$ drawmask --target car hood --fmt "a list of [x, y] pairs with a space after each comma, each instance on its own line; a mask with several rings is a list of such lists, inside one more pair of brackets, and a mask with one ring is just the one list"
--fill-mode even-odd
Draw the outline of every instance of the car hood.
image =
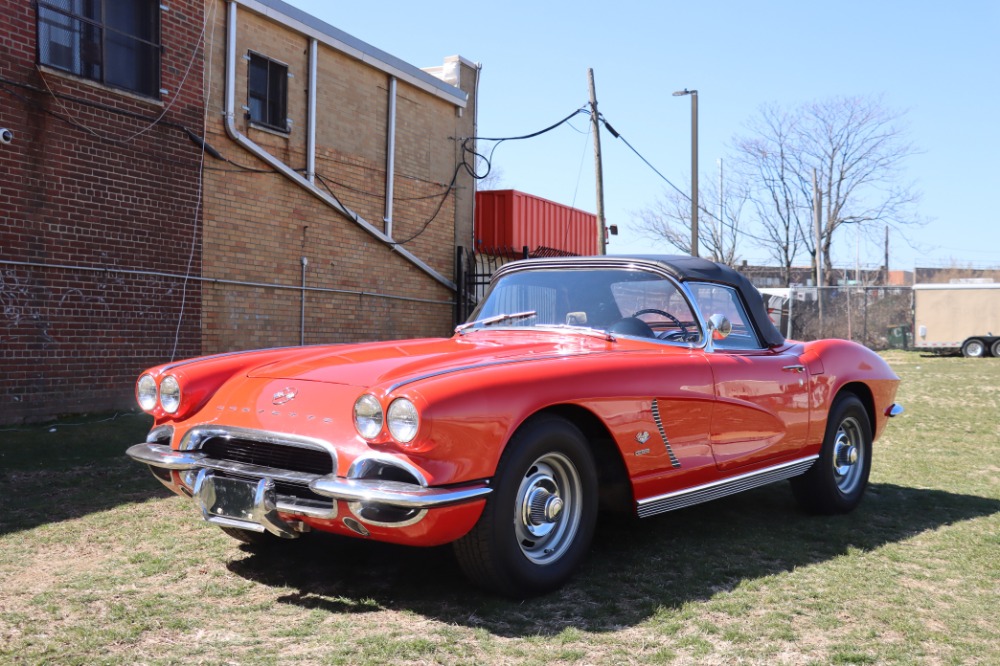
[[608, 341], [584, 335], [540, 334], [536, 332], [506, 331], [501, 333], [478, 332], [448, 339], [430, 339], [302, 348], [290, 353], [288, 357], [256, 367], [248, 372], [249, 378], [292, 379], [364, 387], [387, 383], [400, 383], [427, 376], [492, 364], [547, 359], [608, 351]]

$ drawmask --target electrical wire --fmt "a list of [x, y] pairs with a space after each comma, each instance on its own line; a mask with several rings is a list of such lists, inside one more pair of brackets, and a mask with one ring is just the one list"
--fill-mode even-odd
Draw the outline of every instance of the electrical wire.
[[452, 178], [446, 190], [442, 196], [433, 214], [424, 223], [417, 232], [404, 240], [394, 241], [391, 245], [402, 245], [411, 242], [423, 234], [438, 215], [442, 209], [445, 202], [455, 187], [458, 175], [462, 169], [463, 165], [461, 162], [455, 169], [453, 173]]
[[[186, 304], [187, 289], [191, 276], [200, 228], [200, 220], [204, 179], [205, 154], [209, 146], [202, 140], [198, 172], [198, 181], [194, 217], [192, 225], [191, 245], [184, 278], [182, 282], [180, 307], [173, 346], [170, 357], [171, 362], [175, 359], [179, 342]], [[206, 92], [211, 90], [212, 74], [212, 59], [214, 51], [214, 30], [208, 50], [208, 71], [204, 99], [202, 135], [207, 135], [209, 101], [210, 95]], [[205, 14], [203, 29], [198, 43], [202, 45], [210, 20], [214, 23], [216, 11], [214, 3], [211, 15]]]
[[[623, 136], [610, 125], [603, 115], [599, 113], [598, 117], [608, 131], [614, 138], [619, 139], [655, 173], [687, 201], [691, 202], [691, 197], [672, 182], [657, 169]], [[711, 211], [699, 204], [698, 210], [717, 222], [726, 227], [736, 234], [741, 234], [750, 239], [767, 244], [773, 244], [776, 240], [772, 238], [762, 238], [737, 227], [731, 223], [721, 219]]]
[[111, 417], [90, 421], [71, 423], [51, 422], [40, 424], [36, 426], [11, 428], [0, 429], [0, 433], [19, 432], [29, 432], [38, 431], [46, 429], [50, 432], [54, 432], [61, 428], [86, 426], [103, 423], [112, 422], [124, 417], [130, 417], [145, 416], [145, 412], [117, 412]]
[[[465, 138], [462, 143], [463, 156], [462, 165], [470, 176], [477, 180], [485, 179], [491, 171], [493, 155], [498, 147], [504, 142], [524, 140], [536, 137], [551, 131], [568, 122], [578, 114], [589, 114], [588, 107], [590, 105], [586, 104], [574, 110], [570, 115], [543, 129], [528, 134], [509, 137], [481, 137], [477, 136]], [[495, 142], [487, 156], [468, 147], [470, 141], [478, 141]], [[486, 165], [486, 171], [481, 176], [477, 170], [474, 160], [470, 166], [467, 158], [468, 154], [481, 159]]]

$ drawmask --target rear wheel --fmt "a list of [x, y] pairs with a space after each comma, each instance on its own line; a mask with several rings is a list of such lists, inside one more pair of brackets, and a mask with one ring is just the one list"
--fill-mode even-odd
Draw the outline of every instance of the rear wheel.
[[849, 393], [843, 393], [835, 399], [829, 415], [824, 440], [819, 457], [807, 473], [791, 480], [793, 491], [797, 499], [804, 508], [811, 512], [827, 514], [845, 513], [854, 509], [860, 502], [868, 482], [871, 464], [873, 438], [869, 417], [859, 398]]
[[597, 511], [597, 474], [586, 439], [576, 426], [558, 417], [546, 416], [530, 420], [514, 436], [500, 460], [494, 480], [495, 487], [478, 522], [469, 533], [453, 544], [457, 558], [467, 576], [481, 586], [509, 596], [522, 597], [554, 590], [568, 580], [585, 555], [593, 536]]
[[982, 340], [973, 338], [965, 341], [962, 346], [961, 352], [964, 357], [971, 358], [982, 358], [986, 353], [986, 345]]
[[991, 353], [993, 357], [1000, 357], [1000, 339], [994, 341], [991, 347]]

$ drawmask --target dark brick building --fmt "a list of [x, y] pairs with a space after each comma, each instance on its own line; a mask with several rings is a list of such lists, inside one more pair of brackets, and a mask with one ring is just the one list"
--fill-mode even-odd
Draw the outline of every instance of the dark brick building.
[[122, 405], [138, 367], [165, 356], [200, 352], [201, 294], [200, 283], [177, 278], [189, 265], [196, 276], [200, 270], [199, 151], [185, 131], [200, 128], [204, 118], [202, 26], [202, 0], [178, 0], [163, 14], [152, 4], [128, 17], [101, 16], [100, 3], [58, 3], [0, 0], [5, 27], [0, 37], [0, 122], [14, 137], [0, 152], [0, 423]]

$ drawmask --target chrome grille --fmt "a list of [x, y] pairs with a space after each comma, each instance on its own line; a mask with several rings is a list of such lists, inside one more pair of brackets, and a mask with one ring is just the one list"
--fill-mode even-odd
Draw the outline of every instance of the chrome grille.
[[330, 454], [326, 452], [297, 446], [235, 438], [213, 437], [202, 442], [200, 449], [210, 458], [317, 475], [326, 475], [334, 472], [334, 463]]

